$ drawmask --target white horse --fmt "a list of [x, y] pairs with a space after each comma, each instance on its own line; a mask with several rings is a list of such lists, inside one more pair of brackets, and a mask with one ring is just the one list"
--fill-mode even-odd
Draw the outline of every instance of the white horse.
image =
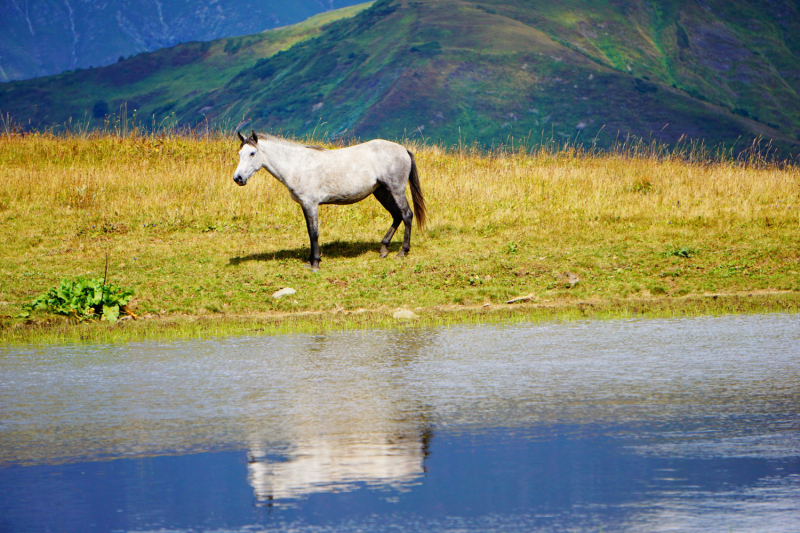
[[[316, 146], [308, 146], [282, 138], [254, 132], [247, 139], [240, 133], [241, 146], [239, 151], [240, 161], [232, 180], [243, 187], [253, 174], [263, 167], [287, 188], [292, 199], [301, 205], [306, 221], [310, 242], [310, 268], [315, 271], [319, 269], [320, 253], [318, 242], [318, 205], [323, 204], [353, 204], [373, 194], [393, 218], [392, 225], [381, 242], [380, 256], [388, 256], [388, 246], [402, 220], [405, 226], [403, 244], [397, 257], [402, 258], [410, 249], [412, 219], [416, 216], [418, 228], [422, 229], [425, 223], [426, 209], [413, 154], [398, 144], [383, 140], [376, 140], [343, 149], [329, 150]], [[413, 214], [405, 196], [406, 184], [410, 184], [414, 210]]]

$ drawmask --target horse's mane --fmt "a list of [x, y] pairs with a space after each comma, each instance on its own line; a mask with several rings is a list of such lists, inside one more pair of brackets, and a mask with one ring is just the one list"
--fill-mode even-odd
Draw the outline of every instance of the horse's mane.
[[276, 143], [290, 146], [301, 147], [311, 149], [319, 151], [327, 151], [327, 149], [323, 147], [316, 145], [308, 145], [292, 140], [264, 133], [256, 133], [259, 140], [263, 140]]

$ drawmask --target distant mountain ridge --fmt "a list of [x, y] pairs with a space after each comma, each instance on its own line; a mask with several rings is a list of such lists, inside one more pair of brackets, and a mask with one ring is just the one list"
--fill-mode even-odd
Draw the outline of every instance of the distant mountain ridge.
[[119, 58], [173, 46], [182, 42], [211, 40], [254, 33], [299, 22], [318, 13], [356, 4], [362, 0], [249, 0], [245, 2], [226, 0], [6, 0], [0, 4], [0, 82], [44, 76], [78, 68], [98, 67], [116, 62]]
[[800, 0], [705, 1], [669, 0], [612, 2], [571, 0], [556, 3], [543, 0], [380, 0], [368, 7], [353, 7], [288, 28], [207, 43], [191, 43], [136, 57], [109, 67], [29, 81], [0, 84], [0, 111], [35, 125], [57, 124], [87, 116], [99, 119], [125, 104], [156, 124], [168, 117], [179, 124], [194, 125], [204, 121], [235, 123], [247, 117], [258, 130], [394, 138], [413, 135], [448, 144], [463, 142], [490, 145], [522, 138], [568, 140], [606, 147], [631, 135], [672, 145], [680, 139], [702, 140], [707, 146], [745, 147], [754, 137], [768, 139], [786, 155], [800, 153]]

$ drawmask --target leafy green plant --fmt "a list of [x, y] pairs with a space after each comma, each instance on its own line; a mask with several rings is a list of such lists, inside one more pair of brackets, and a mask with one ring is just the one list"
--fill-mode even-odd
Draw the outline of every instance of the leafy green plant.
[[697, 254], [697, 250], [690, 247], [685, 246], [673, 249], [665, 252], [665, 257], [672, 257], [689, 258], [693, 257]]
[[100, 319], [115, 323], [121, 314], [128, 311], [126, 307], [134, 294], [132, 290], [126, 290], [116, 285], [106, 284], [102, 278], [92, 279], [78, 278], [74, 280], [63, 279], [59, 284], [38, 297], [30, 304], [24, 305], [21, 317], [28, 317], [34, 310], [44, 310], [56, 314], [70, 316], [81, 322], [87, 320]]

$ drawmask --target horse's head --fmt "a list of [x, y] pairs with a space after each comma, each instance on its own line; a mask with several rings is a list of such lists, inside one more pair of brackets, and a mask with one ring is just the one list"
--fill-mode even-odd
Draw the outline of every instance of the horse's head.
[[258, 148], [258, 138], [254, 130], [251, 136], [246, 139], [240, 132], [236, 132], [241, 142], [239, 153], [240, 159], [239, 164], [234, 174], [233, 178], [234, 182], [243, 187], [252, 175], [264, 166], [263, 152]]

